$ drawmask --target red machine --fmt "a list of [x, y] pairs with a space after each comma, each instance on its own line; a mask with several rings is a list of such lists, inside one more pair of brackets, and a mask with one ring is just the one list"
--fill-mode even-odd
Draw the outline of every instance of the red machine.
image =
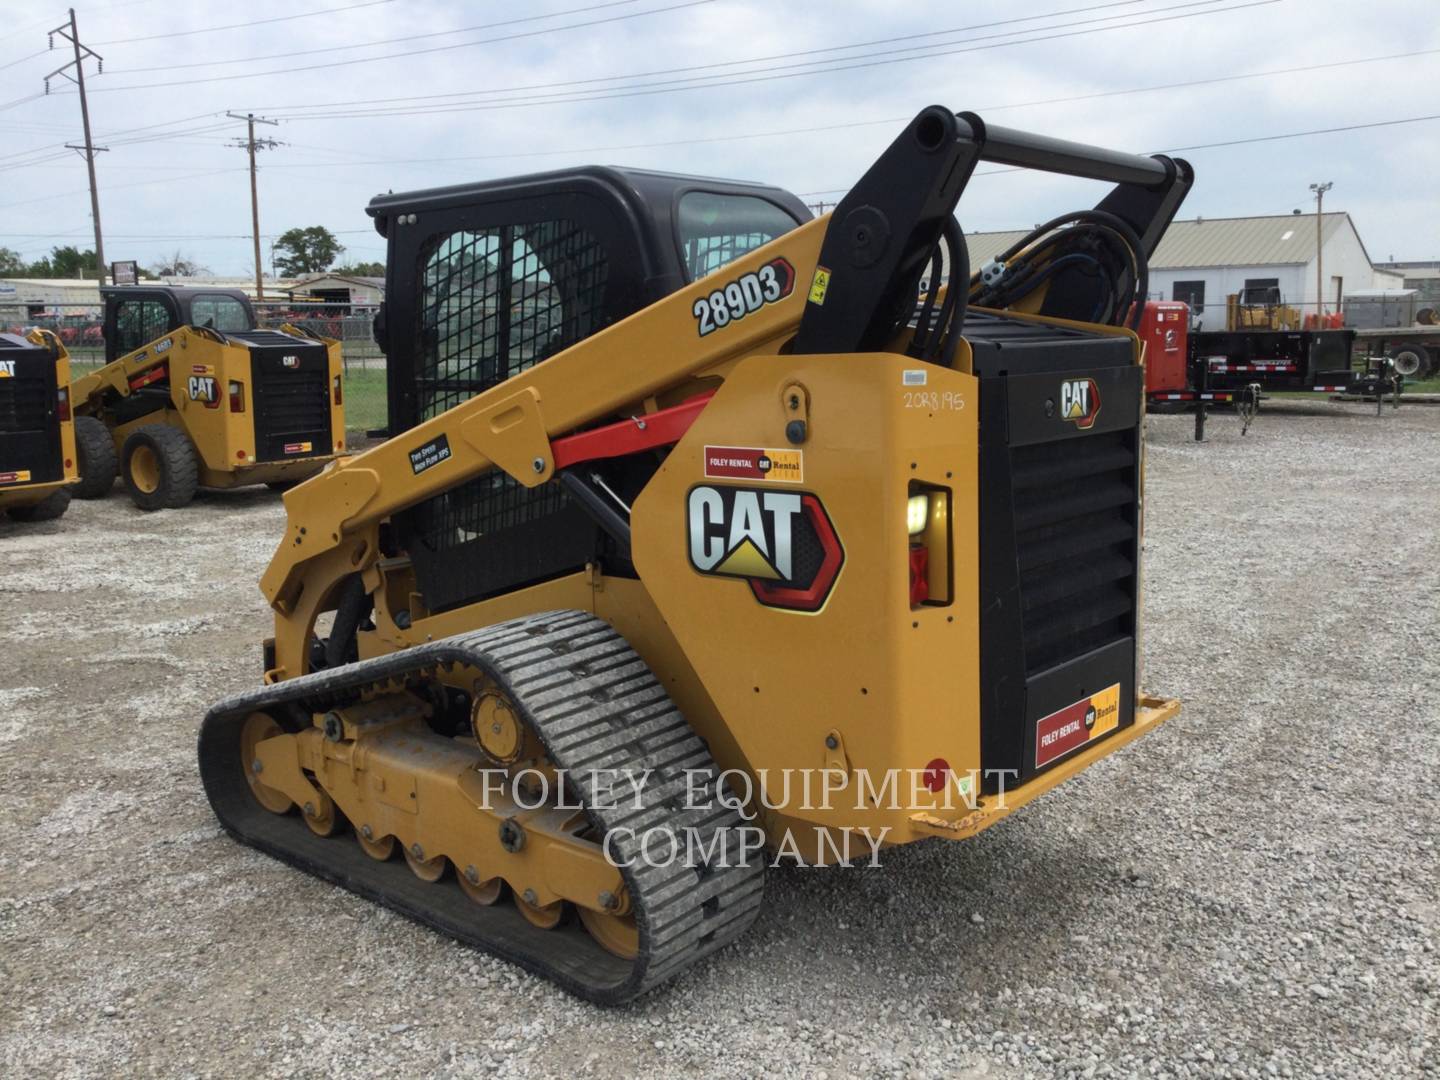
[[1146, 301], [1138, 333], [1145, 346], [1145, 387], [1148, 394], [1163, 391], [1180, 391], [1188, 389], [1187, 367], [1188, 363], [1189, 311], [1187, 304], [1177, 301]]

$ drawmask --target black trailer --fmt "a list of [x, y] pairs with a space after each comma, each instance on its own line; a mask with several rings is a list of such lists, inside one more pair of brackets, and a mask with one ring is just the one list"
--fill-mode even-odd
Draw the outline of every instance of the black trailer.
[[1343, 394], [1376, 399], [1377, 415], [1387, 395], [1397, 409], [1403, 381], [1388, 358], [1367, 358], [1363, 368], [1354, 367], [1351, 359], [1357, 331], [1348, 329], [1292, 331], [1249, 330], [1193, 332], [1188, 336], [1187, 387], [1149, 392], [1148, 401], [1153, 408], [1195, 408], [1197, 441], [1202, 439], [1207, 410], [1212, 405], [1234, 406], [1241, 414], [1246, 431], [1265, 395], [1279, 393]]

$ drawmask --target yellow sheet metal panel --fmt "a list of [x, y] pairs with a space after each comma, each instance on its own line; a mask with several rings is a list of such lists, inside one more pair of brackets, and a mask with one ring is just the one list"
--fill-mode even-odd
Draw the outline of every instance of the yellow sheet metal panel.
[[[751, 357], [741, 362], [638, 499], [632, 516], [635, 562], [647, 589], [729, 729], [745, 762], [768, 771], [777, 786], [787, 768], [819, 785], [836, 763], [826, 736], [838, 731], [848, 767], [843, 788], [787, 801], [798, 820], [833, 826], [904, 826], [913, 810], [944, 801], [918, 781], [937, 758], [962, 777], [979, 768], [977, 600], [976, 379], [892, 354]], [[784, 496], [812, 495], [822, 506], [843, 548], [843, 564], [819, 611], [801, 612], [762, 604], [750, 582], [784, 569]], [[953, 592], [950, 603], [911, 609], [907, 505], [912, 479], [950, 490]], [[794, 451], [795, 463], [772, 479], [745, 478], [746, 454], [714, 454], [714, 448]], [[810, 424], [802, 446], [787, 443], [781, 389], [799, 383], [808, 393]], [[692, 548], [696, 527], [709, 529], [701, 559]]]

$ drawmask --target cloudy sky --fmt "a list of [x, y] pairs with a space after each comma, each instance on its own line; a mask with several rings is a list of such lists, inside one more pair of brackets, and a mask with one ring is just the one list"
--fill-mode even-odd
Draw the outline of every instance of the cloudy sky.
[[[107, 258], [153, 263], [178, 249], [218, 274], [250, 274], [250, 208], [242, 125], [225, 114], [251, 112], [280, 121], [259, 130], [283, 144], [263, 152], [259, 181], [264, 244], [286, 228], [322, 224], [337, 232], [353, 260], [383, 260], [383, 245], [362, 211], [370, 195], [591, 163], [630, 165], [770, 181], [813, 200], [834, 201], [913, 113], [932, 102], [978, 112], [992, 122], [1137, 151], [1184, 149], [1198, 176], [1182, 215], [1227, 216], [1313, 210], [1312, 181], [1333, 181], [1325, 208], [1350, 211], [1374, 259], [1440, 259], [1440, 2], [1391, 0], [1379, 6], [1342, 0], [1011, 0], [791, 3], [775, 0], [161, 0], [77, 0], [81, 38], [105, 58], [103, 74], [86, 64], [97, 158]], [[63, 144], [81, 140], [79, 100], [61, 77], [43, 97], [45, 76], [71, 58], [65, 41], [48, 53], [46, 32], [67, 18], [56, 0], [0, 0], [0, 243], [34, 259], [60, 243], [93, 247], [84, 161]], [[1027, 226], [1100, 197], [1095, 184], [1005, 172], [975, 179], [959, 207], [968, 231]]]

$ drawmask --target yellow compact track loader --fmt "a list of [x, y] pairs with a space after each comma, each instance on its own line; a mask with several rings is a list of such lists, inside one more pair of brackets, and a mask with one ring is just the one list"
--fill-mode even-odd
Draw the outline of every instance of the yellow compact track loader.
[[75, 496], [94, 499], [110, 493], [117, 471], [135, 504], [146, 511], [188, 505], [199, 487], [230, 488], [264, 483], [280, 489], [316, 474], [345, 449], [340, 344], [288, 325], [276, 330], [258, 328], [250, 300], [238, 290], [144, 285], [104, 288], [106, 364], [72, 384], [81, 477]]
[[[984, 125], [979, 117], [931, 106], [909, 124], [832, 213], [813, 221], [798, 198], [770, 186], [595, 167], [376, 198], [368, 209], [388, 243], [387, 296], [376, 333], [387, 353], [391, 439], [287, 493], [288, 527], [260, 586], [276, 614], [260, 687], [215, 705], [201, 725], [198, 766], [213, 809], [235, 838], [605, 1003], [632, 998], [736, 938], [755, 919], [769, 862], [832, 863], [930, 837], [967, 838], [1155, 727], [1179, 706], [1141, 693], [1138, 680], [1143, 386], [1138, 320], [1150, 256], [1192, 182], [1189, 166]], [[1063, 215], [972, 276], [954, 208], [980, 160], [1109, 182], [1098, 208]]]
[[49, 520], [62, 516], [68, 507], [77, 477], [75, 437], [69, 402], [69, 356], [60, 340], [51, 332], [36, 329], [24, 337], [0, 333], [0, 509], [15, 520], [27, 522]]

